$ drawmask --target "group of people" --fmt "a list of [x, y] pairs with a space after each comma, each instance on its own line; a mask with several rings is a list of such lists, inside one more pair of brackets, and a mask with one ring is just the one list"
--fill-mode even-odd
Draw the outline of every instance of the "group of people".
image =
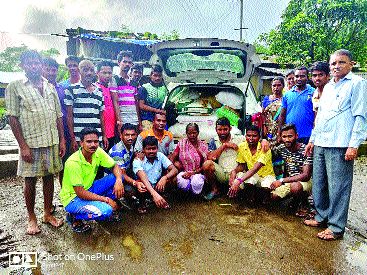
[[[186, 127], [186, 136], [175, 144], [172, 135], [167, 129], [167, 119], [163, 104], [167, 91], [162, 81], [162, 69], [159, 65], [153, 66], [149, 82], [142, 84], [139, 80], [142, 71], [133, 66], [131, 54], [123, 52], [117, 57], [121, 74], [113, 76], [110, 62], [99, 62], [96, 67], [91, 61], [70, 57], [65, 60], [71, 77], [58, 85], [56, 79], [58, 64], [53, 59], [44, 59], [35, 51], [24, 52], [21, 57], [21, 65], [26, 74], [26, 79], [10, 83], [6, 91], [6, 103], [11, 126], [20, 148], [18, 175], [25, 177], [24, 194], [28, 212], [28, 234], [38, 234], [40, 230], [34, 210], [36, 177], [42, 177], [44, 192], [44, 221], [56, 227], [61, 226], [63, 221], [52, 216], [53, 176], [60, 172], [60, 198], [67, 214], [66, 220], [75, 232], [85, 232], [91, 229], [88, 220], [102, 220], [117, 221], [121, 219], [122, 198], [133, 205], [139, 213], [146, 213], [153, 203], [159, 208], [168, 209], [167, 192], [190, 192], [210, 200], [226, 192], [231, 199], [239, 195], [253, 201], [259, 192], [263, 198], [277, 200], [291, 195], [299, 202], [306, 201], [312, 187], [316, 215], [303, 222], [311, 227], [327, 225], [327, 229], [317, 235], [322, 239], [329, 240], [341, 237], [345, 229], [353, 172], [353, 161], [357, 156], [357, 148], [367, 136], [367, 104], [363, 97], [366, 91], [366, 82], [351, 72], [353, 61], [348, 50], [339, 50], [331, 55], [330, 64], [319, 62], [310, 68], [316, 91], [308, 83], [308, 69], [304, 67], [297, 68], [294, 73], [294, 83], [290, 83], [289, 90], [283, 96], [284, 78], [276, 77], [272, 83], [272, 94], [263, 101], [265, 124], [247, 127], [245, 137], [231, 135], [231, 122], [225, 117], [217, 119], [215, 127], [217, 135], [207, 143], [199, 139], [199, 126], [190, 122]], [[274, 173], [273, 162], [277, 157], [284, 162], [283, 174]], [[329, 82], [329, 65], [333, 76]]]
[[[334, 240], [343, 236], [346, 224], [353, 177], [353, 161], [357, 158], [358, 147], [367, 137], [367, 102], [366, 97], [367, 87], [366, 81], [352, 72], [354, 62], [351, 54], [348, 50], [340, 49], [331, 54], [329, 62], [315, 62], [310, 69], [312, 82], [316, 89], [311, 86], [308, 78], [309, 72], [308, 68], [302, 66], [286, 74], [286, 84], [288, 88], [284, 89], [285, 83], [283, 77], [275, 77], [272, 82], [272, 94], [264, 99], [262, 104], [264, 123], [263, 132], [271, 142], [276, 143], [282, 141], [286, 147], [287, 142], [282, 132], [283, 124], [294, 123], [298, 133], [297, 141], [306, 145], [302, 145], [303, 155], [308, 156], [313, 156], [312, 171], [312, 197], [314, 202], [315, 216], [304, 220], [304, 224], [314, 227], [328, 227], [317, 234], [318, 237], [325, 240]], [[287, 178], [281, 180], [287, 182]]]

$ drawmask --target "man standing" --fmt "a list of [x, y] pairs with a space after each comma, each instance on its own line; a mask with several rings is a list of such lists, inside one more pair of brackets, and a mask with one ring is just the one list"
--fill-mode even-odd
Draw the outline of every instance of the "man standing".
[[287, 72], [285, 76], [286, 84], [285, 88], [284, 86], [283, 94], [287, 91], [291, 90], [294, 85], [295, 85], [295, 81], [294, 79], [295, 75], [295, 71], [293, 70], [291, 70]]
[[[81, 142], [81, 148], [76, 152], [72, 154], [65, 164], [64, 178], [60, 196], [61, 201], [67, 213], [67, 221], [70, 225], [73, 231], [80, 233], [91, 229], [89, 225], [83, 223], [83, 220], [104, 220], [109, 218], [113, 215], [113, 211], [119, 210], [119, 204], [117, 200], [123, 196], [124, 192], [121, 171], [119, 167], [110, 156], [99, 147], [98, 132], [95, 128], [85, 128], [80, 132]], [[109, 175], [98, 180], [95, 179], [99, 166], [112, 169], [113, 174]], [[114, 217], [118, 222], [118, 212]]]
[[312, 170], [312, 157], [308, 156], [305, 156], [305, 144], [296, 142], [298, 137], [295, 125], [291, 124], [283, 126], [281, 130], [281, 136], [283, 144], [273, 148], [273, 152], [281, 157], [285, 164], [285, 174], [283, 178], [275, 181], [269, 186], [272, 191], [272, 199], [284, 198], [288, 195], [291, 195], [296, 198], [300, 206], [297, 212], [296, 216], [307, 215], [307, 209], [306, 211], [308, 193], [311, 189], [312, 185], [310, 181]]
[[312, 99], [314, 88], [307, 84], [308, 78], [308, 69], [305, 67], [300, 67], [295, 70], [295, 81], [296, 85], [291, 88], [283, 97], [282, 102], [282, 108], [281, 113], [279, 117], [278, 142], [280, 142], [281, 138], [280, 130], [284, 123], [288, 124], [293, 123], [296, 127], [298, 131], [298, 141], [302, 143], [307, 144], [309, 140], [314, 123], [314, 114], [313, 110]]
[[[56, 81], [59, 65], [54, 58], [43, 58], [43, 76], [55, 87], [59, 100], [63, 117], [62, 117], [64, 133], [66, 147], [65, 154], [62, 159], [63, 165], [67, 159], [71, 154], [70, 147], [70, 137], [67, 124], [67, 113], [66, 106], [64, 102], [65, 96], [65, 89], [59, 84]], [[62, 183], [63, 171], [60, 171], [59, 176], [59, 180], [60, 184]]]
[[122, 51], [118, 54], [117, 59], [118, 63], [120, 70], [120, 71], [119, 75], [115, 75], [114, 77], [115, 83], [116, 81], [117, 86], [124, 86], [128, 84], [129, 82], [129, 77], [128, 73], [130, 69], [133, 65], [133, 57], [131, 52], [126, 51]]
[[130, 84], [129, 79], [128, 73], [133, 64], [132, 58], [132, 54], [129, 52], [120, 52], [117, 58], [120, 69], [120, 74], [113, 77], [113, 81], [111, 87], [111, 94], [115, 111], [116, 116], [116, 120], [119, 130], [123, 123], [129, 123], [135, 125], [140, 129], [142, 128], [141, 123], [140, 112], [138, 104], [137, 93], [137, 87]]
[[312, 192], [316, 211], [316, 218], [303, 221], [306, 225], [316, 227], [327, 224], [327, 229], [316, 234], [322, 240], [333, 240], [343, 237], [346, 225], [353, 178], [353, 165], [356, 158], [359, 145], [367, 138], [367, 102], [366, 98], [367, 84], [365, 80], [351, 72], [354, 63], [351, 54], [348, 50], [340, 49], [331, 55], [329, 64], [333, 78], [325, 87], [320, 101], [318, 113], [310, 141], [306, 148], [306, 154], [314, 153], [313, 178]]
[[88, 60], [84, 60], [79, 63], [79, 68], [81, 76], [81, 82], [70, 86], [65, 92], [65, 98], [64, 102], [67, 107], [67, 120], [71, 142], [71, 149], [74, 153], [78, 148], [78, 142], [80, 142], [80, 136], [81, 130], [87, 127], [97, 128], [99, 135], [99, 139], [101, 143], [103, 139], [104, 148], [108, 148], [108, 141], [105, 133], [103, 115], [104, 105], [103, 94], [100, 88], [99, 88], [93, 83], [95, 79], [95, 68], [93, 63]]
[[329, 81], [330, 79], [330, 68], [328, 63], [324, 62], [315, 62], [310, 68], [312, 80], [316, 88], [313, 95], [312, 101], [313, 105], [313, 109], [315, 113], [315, 117], [316, 116], [318, 108], [320, 98], [321, 98], [324, 87]]
[[62, 225], [63, 221], [55, 218], [51, 214], [52, 204], [54, 189], [54, 175], [62, 169], [61, 157], [65, 155], [65, 143], [62, 122], [62, 114], [58, 97], [54, 87], [45, 79], [41, 77], [42, 69], [42, 59], [38, 52], [34, 51], [24, 51], [20, 58], [20, 64], [26, 75], [26, 79], [15, 81], [9, 84], [6, 90], [5, 100], [11, 128], [18, 142], [20, 150], [17, 174], [25, 178], [24, 195], [28, 213], [28, 223], [27, 234], [33, 235], [40, 232], [34, 210], [36, 190], [36, 185], [37, 177], [42, 177], [43, 183], [44, 205], [44, 216], [43, 221], [57, 227]]
[[78, 57], [74, 56], [68, 56], [65, 60], [65, 65], [67, 66], [69, 73], [69, 78], [59, 83], [63, 88], [64, 90], [68, 88], [71, 85], [78, 83], [80, 80], [79, 66], [80, 60]]
[[132, 66], [129, 73], [130, 81], [130, 85], [136, 87], [136, 88], [140, 88], [141, 85], [140, 80], [143, 74], [143, 69], [141, 65], [138, 65], [136, 64]]
[[208, 150], [209, 148], [208, 160], [203, 163], [203, 171], [206, 178], [211, 185], [211, 192], [207, 194], [204, 198], [208, 200], [212, 199], [220, 193], [218, 183], [222, 185], [232, 184], [234, 178], [230, 179], [230, 174], [237, 166], [236, 157], [237, 159], [238, 144], [242, 143], [242, 137], [232, 136], [230, 132], [231, 128], [230, 121], [224, 117], [218, 119], [216, 122], [216, 127], [217, 137], [213, 138], [209, 141]]
[[142, 85], [138, 92], [139, 106], [141, 111], [141, 115], [143, 130], [151, 129], [151, 125], [154, 118], [154, 114], [162, 114], [166, 115], [166, 111], [162, 109], [164, 101], [168, 91], [166, 87], [163, 82], [162, 74], [163, 70], [160, 65], [154, 65], [151, 72], [150, 77], [150, 82]]
[[153, 136], [157, 138], [158, 142], [158, 152], [162, 153], [166, 156], [170, 158], [171, 153], [174, 151], [175, 147], [172, 133], [166, 130], [165, 131], [166, 123], [166, 115], [157, 113], [154, 116], [153, 124], [151, 128], [140, 133], [137, 139], [134, 150], [138, 152], [143, 152], [143, 140], [149, 136]]
[[108, 151], [114, 145], [116, 141], [115, 134], [116, 116], [112, 98], [110, 83], [112, 78], [112, 64], [107, 61], [102, 61], [97, 64], [97, 72], [98, 80], [96, 86], [102, 90], [104, 101], [104, 109], [102, 118], [104, 122], [105, 132], [106, 138], [107, 136], [109, 147], [105, 150]]

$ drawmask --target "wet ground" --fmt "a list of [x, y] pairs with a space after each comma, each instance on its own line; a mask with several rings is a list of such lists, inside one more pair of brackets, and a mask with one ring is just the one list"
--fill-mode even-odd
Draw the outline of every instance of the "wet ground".
[[[0, 181], [0, 257], [1, 273], [68, 274], [177, 273], [200, 274], [208, 273], [245, 274], [249, 273], [260, 274], [268, 273], [367, 274], [367, 186], [367, 157], [362, 157], [356, 162], [354, 184], [349, 215], [348, 228], [343, 240], [331, 242], [322, 241], [316, 238], [317, 229], [303, 226], [301, 219], [290, 214], [281, 206], [251, 207], [242, 202], [236, 202], [223, 198], [208, 202], [193, 198], [188, 200], [178, 199], [172, 201], [170, 210], [162, 210], [152, 209], [147, 215], [139, 215], [125, 210], [123, 223], [93, 223], [93, 231], [89, 234], [75, 234], [65, 225], [57, 230], [41, 223], [42, 234], [30, 237], [24, 234], [26, 227], [25, 219], [26, 215], [22, 192], [22, 180], [17, 178], [4, 179]], [[8, 267], [8, 253], [16, 251], [38, 252], [37, 267], [31, 270]], [[39, 183], [36, 203], [38, 218], [42, 219], [42, 189]], [[57, 216], [61, 217], [65, 214], [61, 208], [57, 208]]]

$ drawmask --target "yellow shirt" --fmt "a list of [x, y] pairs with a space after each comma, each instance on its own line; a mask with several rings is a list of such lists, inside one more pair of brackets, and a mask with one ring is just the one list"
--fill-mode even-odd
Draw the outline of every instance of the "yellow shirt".
[[245, 141], [240, 144], [239, 147], [237, 159], [236, 161], [239, 163], [245, 164], [246, 163], [249, 170], [253, 168], [256, 162], [259, 162], [265, 165], [256, 173], [261, 177], [264, 177], [270, 175], [275, 176], [273, 169], [272, 163], [272, 159], [271, 150], [268, 150], [265, 154], [261, 149], [261, 145], [259, 142], [258, 144], [256, 153], [253, 156], [248, 146], [248, 143]]

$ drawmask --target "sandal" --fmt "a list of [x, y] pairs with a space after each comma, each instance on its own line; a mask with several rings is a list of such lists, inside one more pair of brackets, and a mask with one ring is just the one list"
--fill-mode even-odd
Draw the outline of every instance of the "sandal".
[[146, 207], [145, 206], [141, 206], [137, 208], [137, 212], [140, 214], [146, 214], [148, 211]]
[[307, 226], [314, 227], [321, 227], [325, 226], [325, 223], [323, 222], [319, 222], [315, 219], [306, 219], [302, 222]]
[[343, 233], [336, 233], [330, 230], [331, 229], [327, 229], [323, 231], [322, 231], [317, 234], [317, 237], [322, 240], [329, 241], [337, 240], [342, 238], [343, 237]]
[[219, 196], [219, 193], [212, 192], [208, 193], [209, 194], [203, 196], [204, 199], [208, 201], [209, 201]]
[[121, 212], [119, 211], [114, 211], [112, 215], [110, 216], [109, 221], [112, 222], [121, 222], [122, 220]]
[[315, 210], [311, 210], [308, 214], [306, 218], [307, 219], [314, 219], [315, 215], [316, 215], [316, 211]]
[[309, 209], [307, 208], [299, 208], [295, 214], [298, 217], [304, 218], [308, 217], [309, 211]]
[[91, 230], [91, 226], [90, 225], [85, 223], [81, 220], [76, 220], [69, 212], [66, 217], [66, 221], [74, 232], [79, 233], [83, 233]]

